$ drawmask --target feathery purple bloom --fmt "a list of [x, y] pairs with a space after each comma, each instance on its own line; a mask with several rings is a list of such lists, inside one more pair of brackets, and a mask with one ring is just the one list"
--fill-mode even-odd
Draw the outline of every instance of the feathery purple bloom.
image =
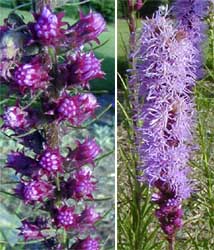
[[196, 48], [197, 48], [199, 52], [195, 55], [196, 57], [198, 69], [197, 75], [200, 79], [203, 75], [203, 68], [202, 70], [203, 59], [202, 46], [205, 41], [206, 37], [207, 26], [204, 21], [204, 19], [208, 13], [209, 7], [209, 0], [176, 0], [174, 4], [174, 13], [176, 17], [178, 22], [184, 30], [185, 31], [186, 31], [189, 38], [193, 43]]
[[137, 60], [136, 64], [137, 68], [136, 73], [131, 80], [131, 89], [133, 89], [132, 83], [138, 82], [135, 91], [137, 96], [134, 100], [133, 104], [136, 111], [134, 118], [136, 126], [136, 140], [138, 153], [140, 160], [138, 169], [143, 171], [143, 176], [138, 179], [144, 181], [159, 191], [153, 195], [153, 200], [159, 207], [156, 211], [156, 215], [160, 222], [162, 229], [167, 235], [170, 241], [177, 230], [181, 228], [182, 224], [182, 200], [188, 198], [192, 192], [191, 183], [188, 177], [190, 172], [190, 168], [188, 163], [192, 149], [195, 115], [194, 102], [192, 98], [192, 89], [195, 84], [196, 74], [196, 61], [195, 56], [198, 52], [190, 40], [186, 32], [179, 26], [175, 26], [172, 20], [166, 15], [157, 12], [153, 18], [144, 22], [141, 36], [139, 40], [139, 48], [134, 55]]

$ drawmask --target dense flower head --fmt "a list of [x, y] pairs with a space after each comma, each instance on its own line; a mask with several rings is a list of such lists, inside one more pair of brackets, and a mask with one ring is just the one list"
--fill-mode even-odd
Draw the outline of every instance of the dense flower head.
[[48, 235], [46, 235], [41, 231], [41, 227], [40, 227], [34, 223], [31, 222], [27, 220], [23, 220], [22, 222], [22, 226], [19, 228], [20, 232], [21, 233], [19, 234], [23, 236], [25, 241], [36, 240], [38, 240], [46, 237]]
[[71, 152], [71, 156], [70, 157], [76, 167], [80, 167], [86, 164], [90, 164], [94, 165], [94, 161], [101, 151], [101, 149], [94, 139], [90, 139], [88, 138], [82, 143], [79, 141], [76, 142], [77, 146], [75, 150]]
[[22, 109], [18, 106], [9, 106], [5, 111], [3, 117], [4, 123], [4, 127], [6, 127], [15, 130], [19, 129], [22, 130], [26, 128], [30, 125], [29, 117], [28, 116], [28, 112]]
[[105, 74], [104, 73], [101, 69], [101, 60], [98, 60], [95, 56], [93, 52], [91, 51], [90, 53], [78, 52], [72, 55], [68, 58], [67, 63], [62, 65], [61, 69], [63, 76], [63, 80], [65, 81], [68, 86], [73, 87], [80, 86], [84, 88], [89, 88], [89, 81], [98, 78], [103, 78]]
[[58, 173], [62, 173], [63, 171], [63, 159], [61, 155], [60, 154], [59, 149], [56, 149], [48, 148], [40, 155], [39, 159], [39, 163], [44, 170], [47, 175], [55, 175]]
[[33, 93], [37, 90], [42, 89], [46, 89], [48, 85], [49, 79], [48, 73], [44, 68], [39, 62], [32, 62], [30, 63], [22, 64], [18, 66], [15, 70], [14, 75], [14, 80], [15, 82], [18, 86], [21, 92], [25, 91], [26, 89]]
[[33, 204], [36, 202], [42, 202], [47, 198], [52, 198], [54, 194], [54, 186], [51, 184], [45, 181], [41, 180], [32, 180], [28, 182], [22, 182], [18, 184], [15, 190], [15, 194], [20, 198], [24, 200], [25, 204]]
[[40, 169], [39, 162], [34, 159], [28, 156], [21, 152], [11, 152], [8, 156], [7, 158], [6, 167], [11, 168], [12, 168], [18, 173], [25, 176], [33, 177], [37, 177]]
[[96, 187], [96, 183], [93, 179], [93, 177], [90, 170], [86, 169], [81, 169], [75, 173], [74, 176], [69, 178], [66, 184], [67, 194], [65, 194], [69, 197], [72, 197], [73, 199], [80, 200], [86, 198], [93, 199], [93, 195], [92, 194], [94, 190], [95, 192]]
[[191, 89], [194, 86], [196, 77], [193, 71], [195, 64], [194, 57], [195, 49], [190, 41], [164, 16], [158, 13], [153, 19], [144, 23], [141, 39], [140, 49], [137, 52], [138, 61], [137, 66], [137, 76], [141, 83], [139, 90], [139, 99], [144, 99], [144, 106], [139, 106], [137, 117], [139, 124], [142, 119], [144, 125], [138, 125], [137, 129], [138, 139], [144, 141], [144, 143], [139, 142], [138, 151], [142, 161], [142, 168], [144, 172], [144, 178], [152, 185], [159, 179], [169, 182], [173, 189], [175, 189], [182, 198], [188, 198], [190, 191], [190, 186], [186, 176], [189, 171], [188, 162], [191, 149], [189, 145], [192, 141], [193, 124], [195, 112], [194, 106], [190, 97]]
[[73, 207], [69, 207], [65, 205], [57, 209], [57, 212], [55, 216], [55, 221], [58, 227], [62, 227], [66, 229], [67, 230], [71, 228], [76, 228], [77, 224], [77, 216], [74, 211], [76, 209]]
[[83, 239], [79, 239], [72, 247], [72, 249], [77, 250], [98, 250], [100, 249], [100, 245], [98, 240], [97, 238], [95, 239], [89, 236], [87, 238]]
[[208, 13], [209, 5], [209, 0], [189, 0], [191, 1], [183, 0], [176, 0], [174, 3], [173, 9], [177, 19], [183, 29], [187, 32], [188, 36], [194, 45], [199, 51], [195, 56], [197, 61], [198, 66], [198, 70], [197, 75], [199, 78], [203, 76], [203, 71], [202, 67], [203, 61], [202, 48], [202, 44], [205, 40], [206, 38], [206, 33], [207, 27], [204, 21], [204, 19]]
[[92, 207], [86, 207], [82, 212], [78, 219], [78, 222], [82, 224], [86, 224], [90, 226], [95, 224], [101, 217], [99, 213], [97, 213], [95, 209]]
[[79, 47], [88, 42], [95, 41], [99, 44], [98, 36], [103, 32], [106, 30], [106, 23], [102, 16], [98, 13], [91, 11], [90, 12], [90, 13], [85, 16], [80, 12], [80, 20], [72, 26], [71, 27], [68, 31], [68, 39], [72, 45], [72, 46], [77, 47]]
[[91, 94], [89, 95], [83, 94], [79, 94], [74, 96], [70, 96], [66, 94], [64, 95], [58, 99], [55, 112], [58, 119], [60, 121], [66, 120], [70, 122], [72, 125], [77, 126], [81, 124], [86, 120], [91, 117], [94, 113], [96, 108], [100, 106], [96, 103], [96, 97]]
[[64, 36], [64, 30], [61, 28], [66, 24], [61, 21], [62, 17], [63, 19], [64, 13], [55, 14], [48, 8], [50, 7], [45, 6], [40, 14], [41, 15], [34, 14], [37, 23], [33, 24], [33, 31], [40, 42], [46, 45], [55, 45], [59, 43], [62, 39]]
[[[182, 200], [188, 198], [192, 191], [192, 186], [189, 176], [190, 172], [189, 161], [192, 152], [194, 148], [193, 140], [195, 117], [195, 109], [194, 101], [192, 97], [192, 90], [196, 82], [197, 61], [196, 57], [198, 50], [189, 38], [187, 32], [182, 26], [174, 24], [172, 20], [168, 17], [167, 8], [165, 13], [158, 11], [152, 19], [144, 21], [141, 35], [139, 41], [139, 46], [134, 56], [137, 60], [136, 66], [135, 79], [138, 83], [137, 87], [133, 93], [136, 97], [133, 104], [136, 111], [133, 118], [135, 122], [136, 141], [137, 149], [140, 160], [138, 169], [142, 170], [143, 174], [138, 180], [145, 182], [155, 190], [151, 199], [157, 204], [156, 215], [164, 232], [166, 233], [168, 240], [172, 240], [175, 234], [182, 226]], [[134, 82], [132, 78], [130, 85]]]

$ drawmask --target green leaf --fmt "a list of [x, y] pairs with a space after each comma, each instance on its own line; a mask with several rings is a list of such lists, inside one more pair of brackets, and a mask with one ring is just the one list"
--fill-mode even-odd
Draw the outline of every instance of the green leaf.
[[6, 207], [2, 204], [0, 204], [0, 222], [1, 220], [0, 227], [0, 239], [2, 238], [7, 241], [9, 245], [13, 247], [16, 244], [18, 240], [18, 232], [17, 228], [21, 226], [21, 222], [19, 218], [14, 214], [10, 213]]

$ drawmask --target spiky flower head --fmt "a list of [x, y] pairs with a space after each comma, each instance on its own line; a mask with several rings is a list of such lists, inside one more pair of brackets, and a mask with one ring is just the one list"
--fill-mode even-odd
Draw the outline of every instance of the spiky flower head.
[[40, 155], [39, 159], [39, 163], [43, 169], [45, 173], [49, 176], [54, 176], [58, 174], [56, 173], [62, 173], [63, 171], [63, 159], [61, 155], [60, 154], [59, 149], [56, 149], [48, 148]]
[[87, 238], [83, 239], [79, 239], [72, 247], [72, 249], [77, 250], [99, 250], [100, 248], [99, 240], [96, 237], [96, 239], [89, 236]]
[[67, 32], [69, 41], [73, 47], [79, 47], [88, 42], [95, 41], [99, 44], [98, 36], [103, 32], [106, 30], [106, 23], [102, 16], [98, 13], [91, 11], [85, 17], [80, 11], [80, 20], [72, 26], [71, 27]]
[[86, 198], [93, 199], [93, 195], [92, 194], [94, 190], [95, 192], [96, 187], [96, 183], [93, 179], [93, 177], [90, 170], [86, 169], [81, 169], [75, 173], [73, 177], [69, 178], [66, 184], [66, 186], [67, 194], [66, 192], [67, 197], [72, 197], [73, 199], [80, 200]]
[[41, 180], [32, 180], [28, 182], [22, 182], [18, 184], [15, 190], [15, 194], [20, 198], [24, 200], [25, 204], [34, 204], [37, 202], [42, 202], [46, 199], [49, 198], [53, 198], [54, 194], [54, 186], [51, 184], [45, 181]]
[[93, 208], [95, 207], [86, 207], [82, 212], [78, 219], [78, 222], [84, 225], [85, 224], [91, 226], [95, 224], [101, 217], [99, 213], [97, 213], [95, 209]]
[[36, 240], [38, 240], [47, 237], [47, 235], [46, 235], [41, 231], [41, 227], [40, 227], [34, 223], [31, 222], [27, 220], [23, 220], [22, 222], [22, 226], [19, 228], [20, 232], [21, 233], [19, 234], [23, 236], [25, 241]]
[[204, 19], [208, 13], [209, 7], [209, 0], [189, 0], [191, 1], [183, 0], [176, 0], [174, 3], [173, 10], [178, 22], [185, 31], [186, 31], [189, 38], [197, 49], [198, 49], [198, 53], [196, 53], [195, 58], [196, 56], [197, 64], [198, 68], [197, 75], [200, 79], [202, 77], [204, 73], [202, 68], [204, 59], [203, 60], [202, 46], [205, 41], [206, 37], [206, 33], [207, 27], [206, 22], [205, 24]]
[[93, 115], [93, 114], [98, 106], [98, 105], [99, 104], [95, 103], [96, 98], [91, 94], [90, 96], [84, 94], [80, 94], [73, 96], [69, 96], [68, 94], [64, 94], [58, 99], [55, 110], [56, 118], [57, 116], [58, 121], [62, 121], [66, 120], [70, 122], [72, 125], [76, 126], [80, 125], [86, 120]]
[[39, 165], [38, 161], [28, 156], [21, 152], [11, 152], [8, 156], [7, 158], [6, 167], [14, 169], [16, 172], [16, 173], [20, 174], [24, 176], [28, 176], [33, 178], [38, 176], [39, 171], [41, 167]]
[[48, 85], [50, 79], [47, 71], [46, 70], [39, 61], [34, 61], [29, 63], [20, 65], [15, 69], [14, 76], [14, 80], [15, 82], [18, 86], [21, 92], [24, 92], [26, 89], [33, 93], [37, 90], [42, 89], [46, 89]]
[[65, 205], [59, 208], [58, 208], [55, 216], [55, 220], [56, 224], [58, 227], [62, 227], [66, 230], [77, 227], [77, 216], [74, 211], [76, 209], [73, 207], [69, 207]]
[[90, 139], [88, 138], [82, 143], [79, 141], [76, 142], [77, 146], [75, 150], [71, 152], [71, 156], [70, 157], [73, 163], [76, 167], [80, 167], [86, 164], [90, 164], [94, 165], [94, 161], [96, 157], [100, 154], [101, 150], [100, 146], [98, 145], [94, 139]]
[[27, 128], [30, 124], [29, 115], [27, 111], [25, 111], [22, 109], [17, 105], [18, 106], [11, 106], [7, 108], [6, 109], [3, 116], [4, 124], [3, 126], [7, 128], [9, 128], [15, 130], [23, 130]]
[[101, 69], [101, 60], [98, 60], [95, 56], [93, 52], [88, 53], [78, 52], [75, 54], [71, 55], [68, 59], [66, 64], [62, 65], [61, 71], [62, 71], [64, 81], [68, 86], [73, 87], [80, 86], [84, 88], [89, 88], [89, 81], [98, 78], [103, 78], [105, 74]]
[[62, 22], [62, 18], [64, 17], [64, 13], [60, 13], [56, 14], [53, 13], [48, 6], [45, 6], [39, 15], [38, 14], [34, 14], [35, 20], [36, 18], [36, 23], [32, 25], [32, 27], [33, 31], [40, 42], [45, 45], [57, 45], [64, 37], [64, 32], [66, 32], [62, 28], [65, 24], [66, 23]]

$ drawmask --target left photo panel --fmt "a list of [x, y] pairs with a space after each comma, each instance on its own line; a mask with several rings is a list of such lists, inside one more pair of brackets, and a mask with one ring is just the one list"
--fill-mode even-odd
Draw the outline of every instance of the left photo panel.
[[94, 250], [115, 249], [115, 118], [115, 0], [106, 1], [92, 0], [85, 1], [77, 0], [15, 0], [0, 0], [0, 250]]

